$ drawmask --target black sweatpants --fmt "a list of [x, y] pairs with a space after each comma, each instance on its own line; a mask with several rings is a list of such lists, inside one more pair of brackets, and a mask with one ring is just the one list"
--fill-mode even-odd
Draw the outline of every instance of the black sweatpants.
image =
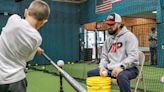
[[22, 80], [14, 83], [1, 85], [0, 83], [0, 92], [26, 92], [27, 82], [26, 78]]

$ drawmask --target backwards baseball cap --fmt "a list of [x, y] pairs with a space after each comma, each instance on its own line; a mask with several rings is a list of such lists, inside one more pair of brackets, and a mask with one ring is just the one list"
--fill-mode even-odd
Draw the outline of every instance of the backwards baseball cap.
[[108, 15], [107, 19], [105, 21], [106, 24], [114, 24], [118, 22], [119, 23], [123, 22], [122, 21], [121, 16], [119, 14], [115, 13]]

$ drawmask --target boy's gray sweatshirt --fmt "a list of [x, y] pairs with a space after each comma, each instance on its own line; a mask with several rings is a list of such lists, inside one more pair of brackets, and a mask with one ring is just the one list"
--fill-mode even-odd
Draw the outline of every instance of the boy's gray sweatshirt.
[[139, 64], [138, 57], [138, 41], [135, 35], [128, 30], [126, 30], [128, 29], [124, 26], [120, 31], [115, 37], [113, 36], [109, 36], [106, 40], [102, 49], [101, 61], [100, 62], [99, 66], [102, 67], [102, 66], [108, 68], [110, 70], [115, 69], [113, 68], [118, 67], [122, 65], [123, 65], [125, 69], [135, 66], [137, 66]]
[[42, 39], [42, 38], [39, 32], [30, 25], [27, 21], [23, 19], [19, 16], [15, 14], [8, 19], [7, 23], [4, 28], [3, 26], [2, 32], [0, 36], [0, 85], [3, 84], [8, 84], [12, 83], [17, 82], [25, 78], [25, 75], [24, 70], [26, 66], [26, 62], [32, 60], [36, 52], [38, 47], [41, 45]]

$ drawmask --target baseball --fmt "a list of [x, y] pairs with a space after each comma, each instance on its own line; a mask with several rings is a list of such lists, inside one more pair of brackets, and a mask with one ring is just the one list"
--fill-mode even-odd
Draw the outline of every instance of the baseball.
[[106, 71], [104, 71], [102, 72], [103, 76], [107, 76], [108, 74], [108, 72]]
[[45, 70], [45, 66], [40, 67], [44, 70]]
[[64, 66], [64, 61], [62, 60], [58, 60], [57, 63], [57, 65], [61, 67]]

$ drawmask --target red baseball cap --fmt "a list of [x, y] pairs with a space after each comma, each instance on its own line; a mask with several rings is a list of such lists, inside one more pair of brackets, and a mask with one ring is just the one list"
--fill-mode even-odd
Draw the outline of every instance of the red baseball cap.
[[121, 16], [118, 14], [114, 13], [109, 15], [108, 16], [105, 22], [106, 24], [110, 24], [121, 23], [122, 21]]

